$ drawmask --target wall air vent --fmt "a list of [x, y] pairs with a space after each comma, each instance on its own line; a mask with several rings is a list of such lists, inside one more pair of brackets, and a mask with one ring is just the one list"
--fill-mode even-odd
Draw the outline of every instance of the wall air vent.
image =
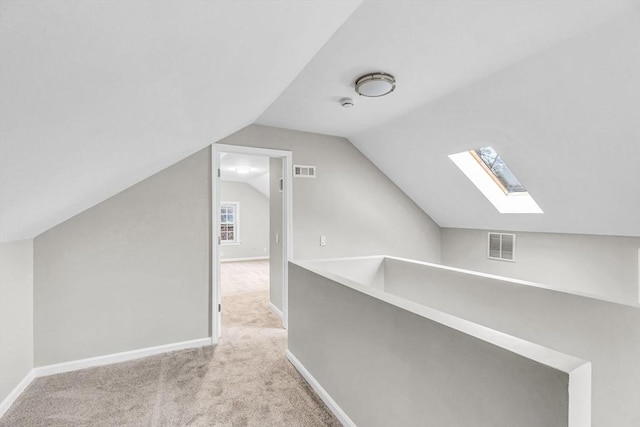
[[305, 165], [295, 165], [293, 166], [294, 170], [294, 177], [313, 178], [317, 177], [316, 176], [316, 168], [315, 166]]
[[491, 259], [515, 262], [515, 246], [516, 238], [515, 234], [511, 234], [488, 232], [488, 258]]

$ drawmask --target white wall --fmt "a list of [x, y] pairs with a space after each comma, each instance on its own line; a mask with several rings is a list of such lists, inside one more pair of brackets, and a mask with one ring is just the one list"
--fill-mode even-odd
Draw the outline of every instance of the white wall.
[[33, 239], [2, 243], [0, 247], [0, 402], [23, 380], [33, 367]]
[[519, 426], [523, 427], [568, 426], [569, 398], [576, 398], [579, 392], [569, 396], [569, 373], [560, 368], [562, 360], [575, 359], [558, 353], [536, 360], [531, 355], [541, 356], [547, 350], [448, 316], [440, 312], [415, 305], [406, 304], [395, 297], [393, 305], [379, 290], [369, 295], [313, 272], [293, 263], [289, 263], [289, 351], [356, 425], [370, 427], [405, 426], [472, 427]]
[[39, 366], [202, 338], [210, 336], [210, 270], [211, 202], [210, 147], [187, 158], [36, 237], [34, 245], [34, 310], [35, 366]]
[[640, 423], [640, 317], [640, 305], [631, 306], [515, 283], [417, 263], [387, 258], [384, 263], [385, 283], [385, 292], [404, 298], [566, 354], [571, 355], [592, 363], [592, 411], [593, 427], [637, 427]]
[[[346, 139], [337, 137], [256, 125], [251, 125], [220, 141], [220, 143], [268, 148], [292, 151], [294, 164], [317, 165], [317, 179], [293, 178], [293, 246], [294, 258], [299, 259], [362, 255], [389, 254], [433, 262], [440, 262], [440, 227], [366, 158]], [[327, 245], [322, 248], [319, 244], [320, 235], [327, 236]]]
[[229, 181], [221, 181], [221, 202], [239, 202], [239, 231], [240, 243], [221, 244], [221, 259], [225, 259], [262, 257], [269, 256], [269, 199], [253, 187], [246, 183]]
[[487, 259], [487, 230], [479, 230], [442, 228], [442, 264], [477, 271], [541, 283], [560, 290], [590, 294], [601, 298], [624, 303], [637, 303], [639, 283], [638, 274], [638, 251], [640, 247], [640, 238], [607, 236], [516, 232], [516, 262], [509, 262]]

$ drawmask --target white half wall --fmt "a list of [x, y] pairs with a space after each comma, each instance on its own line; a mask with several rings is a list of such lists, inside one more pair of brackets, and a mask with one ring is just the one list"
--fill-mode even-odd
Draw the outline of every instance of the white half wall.
[[4, 401], [11, 393], [27, 376], [33, 367], [33, 240], [29, 239], [4, 243], [0, 244], [0, 402]]
[[[310, 263], [289, 262], [289, 326], [288, 353], [294, 356], [293, 362], [344, 424], [371, 427], [432, 425], [437, 426], [511, 427], [556, 426], [585, 427], [589, 425], [589, 363], [585, 361], [464, 320], [448, 314], [330, 274], [319, 273], [323, 266], [308, 268]], [[578, 384], [570, 386], [575, 378]]]
[[222, 260], [227, 259], [269, 257], [269, 199], [251, 185], [241, 182], [221, 181], [221, 202], [239, 202], [239, 235], [240, 239], [239, 243], [222, 244], [220, 248]]
[[465, 269], [540, 283], [559, 290], [588, 294], [611, 301], [637, 305], [639, 300], [638, 253], [640, 246], [640, 238], [632, 237], [516, 232], [516, 249], [515, 262], [498, 261], [487, 258], [487, 230], [442, 228], [442, 264]]

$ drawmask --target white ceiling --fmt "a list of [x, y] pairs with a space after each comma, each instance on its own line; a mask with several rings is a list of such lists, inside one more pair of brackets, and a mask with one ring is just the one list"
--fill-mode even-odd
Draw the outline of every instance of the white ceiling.
[[150, 1], [1, 1], [0, 6], [0, 240], [5, 241], [34, 236], [252, 122], [271, 104], [360, 3], [356, 2]]
[[[325, 45], [289, 87], [257, 120], [261, 124], [346, 136], [442, 227], [450, 227], [640, 236], [640, 19], [638, 1], [607, 2], [557, 1], [480, 2], [436, 1], [432, 2], [365, 2]], [[546, 213], [542, 215], [499, 214], [449, 159], [447, 155], [486, 145], [493, 145]], [[361, 72], [386, 71], [397, 76], [398, 90], [383, 98], [357, 98], [355, 107], [345, 111], [337, 102], [341, 96], [353, 96], [353, 81]]]
[[[433, 1], [380, 1], [364, 2], [314, 57], [288, 88], [257, 120], [259, 124], [341, 136], [348, 138], [413, 110], [576, 34], [583, 32], [631, 9], [634, 2], [602, 1], [544, 1], [534, 0], [502, 1], [477, 1], [437, 0]], [[354, 90], [354, 82], [362, 73], [381, 71], [393, 74], [398, 82], [396, 90], [389, 96], [382, 98], [359, 97]], [[356, 106], [345, 110], [338, 102], [343, 97], [354, 97]]]
[[[268, 198], [270, 197], [269, 180], [269, 156], [264, 156], [233, 153], [221, 153], [220, 169], [222, 181], [241, 182], [245, 183], [251, 186]], [[248, 173], [239, 173], [236, 169], [240, 167], [250, 169]]]
[[[174, 1], [80, 2], [0, 1], [0, 241], [32, 237], [252, 122], [347, 137], [441, 226], [640, 236], [640, 1], [623, 1], [380, 1], [350, 2]], [[494, 145], [545, 212], [541, 215], [500, 215], [446, 156], [482, 145]], [[369, 71], [386, 71], [396, 75], [399, 87], [392, 95], [377, 99], [357, 98], [355, 109], [342, 109], [337, 100], [352, 95], [354, 78]]]
[[[367, 131], [351, 139], [353, 143], [401, 188], [440, 225], [447, 227], [632, 236], [640, 236], [640, 28], [637, 17], [623, 18], [603, 28], [576, 38], [379, 127]], [[497, 150], [542, 209], [544, 214], [500, 214], [449, 159], [447, 155], [491, 144]]]

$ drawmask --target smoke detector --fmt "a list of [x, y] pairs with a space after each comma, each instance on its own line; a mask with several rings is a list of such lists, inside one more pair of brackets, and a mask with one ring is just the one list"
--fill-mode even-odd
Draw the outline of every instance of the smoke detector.
[[345, 108], [350, 108], [354, 107], [354, 103], [352, 98], [342, 98], [340, 101], [341, 106]]
[[390, 74], [382, 72], [377, 72], [375, 73], [369, 73], [358, 78], [355, 83], [355, 90], [359, 95], [369, 97], [378, 97], [386, 95], [394, 91], [396, 87], [396, 82], [394, 76]]

